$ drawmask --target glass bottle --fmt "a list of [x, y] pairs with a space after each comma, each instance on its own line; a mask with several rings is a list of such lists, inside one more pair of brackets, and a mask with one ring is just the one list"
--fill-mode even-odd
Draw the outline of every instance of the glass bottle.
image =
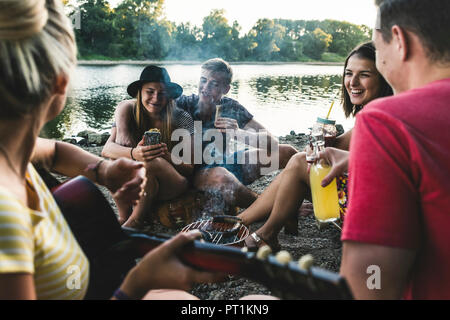
[[[340, 211], [336, 179], [334, 179], [330, 184], [325, 187], [321, 187], [321, 183], [331, 170], [331, 167], [325, 160], [321, 159], [314, 162], [311, 166], [309, 175], [310, 177], [310, 185], [313, 204], [314, 214], [318, 222], [329, 222], [338, 220], [340, 217]], [[314, 146], [316, 155], [325, 148], [323, 145], [315, 143]]]

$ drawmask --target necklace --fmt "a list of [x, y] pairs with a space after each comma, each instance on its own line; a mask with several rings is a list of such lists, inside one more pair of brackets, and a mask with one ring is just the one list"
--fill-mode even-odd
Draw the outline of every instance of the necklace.
[[20, 178], [22, 178], [20, 172], [19, 172], [15, 169], [13, 164], [8, 155], [8, 154], [2, 145], [0, 143], [0, 151], [4, 156], [9, 166], [14, 173]]

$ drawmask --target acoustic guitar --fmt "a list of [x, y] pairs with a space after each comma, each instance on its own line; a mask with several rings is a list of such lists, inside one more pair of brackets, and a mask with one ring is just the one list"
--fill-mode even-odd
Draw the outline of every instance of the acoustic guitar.
[[[171, 237], [167, 235], [139, 233], [135, 230], [123, 228], [119, 224], [114, 212], [100, 190], [87, 178], [81, 176], [68, 181], [53, 189], [52, 192], [74, 235], [90, 261], [90, 270], [91, 278], [86, 299], [109, 299], [120, 284], [129, 270], [135, 265], [137, 260]], [[264, 285], [270, 290], [272, 294], [284, 299], [352, 299], [352, 295], [346, 282], [339, 274], [315, 267], [304, 269], [294, 262], [281, 263], [271, 254], [264, 258], [258, 257], [257, 253], [244, 251], [238, 247], [219, 245], [196, 240], [185, 247], [179, 257], [184, 263], [198, 269], [244, 277]]]

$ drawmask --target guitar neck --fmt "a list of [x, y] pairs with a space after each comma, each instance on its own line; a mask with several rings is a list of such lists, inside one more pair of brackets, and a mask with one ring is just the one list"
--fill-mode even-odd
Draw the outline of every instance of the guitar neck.
[[[231, 275], [244, 277], [264, 285], [271, 290], [274, 295], [286, 299], [352, 299], [352, 295], [344, 279], [337, 274], [320, 268], [312, 268], [308, 271], [301, 269], [293, 262], [285, 265], [279, 263], [274, 256], [270, 256], [265, 260], [258, 259], [254, 252], [244, 252], [238, 248], [223, 246], [193, 240], [191, 244], [187, 245], [179, 255], [180, 259], [186, 264], [198, 269], [211, 272], [218, 272]], [[164, 237], [141, 234], [131, 234], [130, 237], [134, 244], [137, 253], [140, 257], [152, 250], [168, 239]]]
[[[221, 246], [199, 241], [193, 241], [193, 242], [185, 246], [179, 256], [182, 261], [187, 264], [198, 269], [235, 275], [242, 275], [247, 272], [245, 263], [248, 259], [246, 253], [232, 247]], [[138, 255], [141, 256], [152, 250], [170, 238], [160, 235], [135, 234], [131, 234], [130, 237], [134, 243], [134, 246]]]

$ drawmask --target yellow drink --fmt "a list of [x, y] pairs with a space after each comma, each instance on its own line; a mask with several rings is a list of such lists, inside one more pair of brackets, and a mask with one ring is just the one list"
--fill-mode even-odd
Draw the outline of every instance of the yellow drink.
[[339, 202], [338, 197], [336, 179], [333, 180], [329, 185], [324, 188], [321, 185], [323, 178], [328, 174], [331, 169], [331, 167], [321, 162], [311, 165], [310, 174], [310, 182], [314, 213], [317, 220], [321, 222], [326, 222], [333, 221], [340, 218]]

